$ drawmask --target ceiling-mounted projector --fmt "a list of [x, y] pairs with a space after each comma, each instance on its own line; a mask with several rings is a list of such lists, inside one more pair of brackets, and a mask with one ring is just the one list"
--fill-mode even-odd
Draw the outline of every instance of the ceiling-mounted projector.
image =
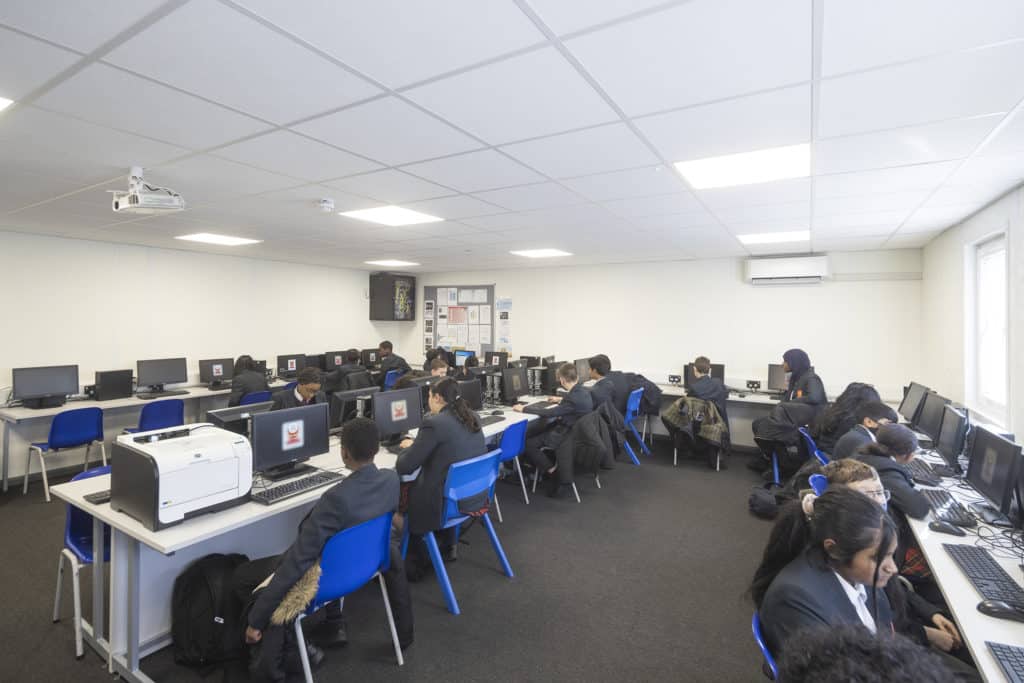
[[146, 184], [143, 179], [143, 167], [134, 166], [130, 168], [129, 181], [129, 188], [127, 192], [111, 191], [112, 197], [112, 208], [114, 212], [123, 212], [139, 214], [151, 214], [175, 212], [185, 210], [185, 201], [178, 193], [167, 188], [158, 187]]

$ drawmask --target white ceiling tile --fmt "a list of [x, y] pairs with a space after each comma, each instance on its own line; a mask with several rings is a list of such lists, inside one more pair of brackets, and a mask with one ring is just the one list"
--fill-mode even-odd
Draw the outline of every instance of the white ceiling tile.
[[745, 221], [725, 224], [731, 232], [738, 235], [796, 231], [808, 229], [809, 219], [805, 218], [765, 218], [754, 221]]
[[518, 213], [508, 213], [474, 217], [463, 219], [462, 222], [473, 227], [483, 231], [499, 231], [525, 227], [529, 222], [524, 213], [520, 212]]
[[379, 89], [254, 20], [214, 0], [193, 0], [149, 28], [135, 35], [104, 58], [110, 62], [275, 123], [284, 123], [328, 111], [377, 94]]
[[892, 236], [884, 245], [884, 249], [920, 248], [925, 246], [943, 232], [943, 230], [932, 230], [909, 233], [898, 233]]
[[123, 174], [125, 178], [124, 186], [116, 189], [127, 189], [127, 173], [131, 165], [151, 166], [186, 154], [187, 150], [133, 135], [116, 131], [32, 107], [21, 107], [0, 115], [0, 171], [28, 172], [91, 184]]
[[863, 195], [839, 197], [815, 198], [814, 205], [815, 216], [837, 215], [866, 212], [899, 211], [907, 211], [917, 208], [928, 196], [931, 190], [918, 190], [918, 191], [874, 193]]
[[726, 209], [740, 207], [797, 202], [809, 202], [811, 195], [811, 180], [807, 178], [792, 179], [741, 186], [717, 188], [697, 191], [697, 196], [711, 209]]
[[974, 203], [968, 204], [922, 208], [914, 212], [904, 223], [900, 228], [900, 234], [904, 234], [944, 230], [957, 224], [980, 208]]
[[221, 201], [225, 199], [295, 186], [300, 183], [294, 179], [207, 155], [199, 155], [171, 164], [165, 164], [146, 171], [146, 180], [152, 184], [170, 187], [181, 194], [189, 202], [200, 204]]
[[543, 181], [543, 177], [519, 163], [493, 150], [482, 150], [465, 154], [409, 165], [403, 169], [420, 177], [455, 189], [461, 192], [473, 192]]
[[997, 196], [1024, 180], [1024, 157], [1019, 153], [1002, 155], [984, 154], [973, 157], [964, 163], [948, 180], [948, 184], [954, 186], [971, 186], [987, 193], [991, 196]]
[[584, 202], [583, 198], [553, 182], [519, 186], [479, 193], [475, 196], [513, 211], [523, 211], [576, 204]]
[[403, 0], [377, 0], [371, 3], [347, 3], [330, 0], [306, 0], [284, 3], [274, 0], [241, 0], [240, 4], [354, 68], [394, 88], [490, 59], [543, 41], [544, 37], [511, 0], [447, 0], [441, 3], [407, 2]]
[[80, 57], [75, 54], [5, 29], [0, 28], [0, 97], [16, 101], [42, 85], [56, 75], [76, 62]]
[[669, 230], [690, 229], [698, 227], [713, 226], [715, 230], [721, 230], [720, 224], [713, 215], [702, 209], [696, 211], [677, 214], [666, 214], [655, 216], [632, 218], [631, 222], [638, 228], [645, 230]]
[[731, 226], [738, 223], [746, 223], [772, 221], [789, 221], [795, 224], [806, 224], [810, 218], [811, 208], [809, 200], [779, 204], [772, 204], [755, 206], [715, 209], [714, 214], [724, 223]]
[[82, 183], [49, 176], [28, 173], [22, 173], [11, 170], [3, 170], [2, 175], [3, 182], [0, 182], [0, 214], [38, 202], [68, 193], [80, 188]]
[[968, 119], [964, 119], [818, 141], [814, 143], [813, 156], [816, 174], [829, 174], [925, 163], [963, 158], [968, 156], [1001, 119], [1001, 114]]
[[377, 160], [387, 165], [395, 165], [454, 154], [483, 146], [463, 133], [395, 97], [386, 97], [309, 121], [294, 127], [298, 131], [332, 144]]
[[833, 240], [846, 239], [885, 239], [898, 227], [899, 223], [891, 222], [877, 224], [871, 223], [860, 225], [832, 225], [815, 227], [812, 231], [812, 238]]
[[387, 169], [331, 181], [324, 184], [344, 191], [366, 196], [386, 203], [399, 204], [412, 201], [450, 195], [453, 190], [424, 180], [398, 170]]
[[452, 247], [468, 235], [477, 235], [481, 234], [479, 230], [456, 220], [446, 220], [441, 222], [424, 224], [417, 226], [418, 230], [422, 233], [434, 237], [444, 237], [447, 241], [447, 246]]
[[377, 164], [286, 130], [278, 130], [213, 151], [214, 155], [274, 172], [313, 182], [350, 175], [378, 168]]
[[865, 251], [881, 249], [886, 242], [887, 236], [867, 236], [856, 238], [819, 238], [812, 236], [812, 247], [814, 252], [845, 251]]
[[497, 62], [407, 91], [406, 96], [457, 125], [492, 144], [502, 144], [617, 120], [617, 115], [594, 90], [554, 48], [545, 48]]
[[1024, 60], [1024, 41], [972, 50], [822, 81], [818, 133], [822, 137], [831, 137], [937, 121], [1009, 111], [1024, 95], [1024, 82], [1020, 77], [1020, 67]]
[[779, 255], [799, 255], [811, 253], [811, 241], [807, 241], [801, 242], [773, 244], [747, 245], [747, 248], [753, 256]]
[[816, 176], [814, 180], [815, 197], [821, 199], [835, 197], [864, 195], [879, 192], [898, 192], [933, 189], [942, 183], [960, 162], [949, 161], [858, 172]]
[[447, 219], [456, 219], [486, 215], [491, 215], [504, 212], [504, 209], [495, 205], [470, 196], [459, 195], [455, 196], [430, 199], [411, 203], [403, 205], [407, 208]]
[[815, 215], [812, 227], [816, 230], [833, 230], [871, 226], [888, 226], [888, 229], [894, 229], [904, 221], [912, 210], [862, 212], [834, 215]]
[[654, 166], [566, 179], [561, 182], [576, 192], [593, 201], [603, 201], [673, 193], [685, 191], [686, 187], [675, 171], [664, 166]]
[[645, 117], [636, 119], [635, 124], [664, 157], [673, 162], [744, 152], [808, 142], [811, 138], [811, 95], [809, 86], [803, 85]]
[[96, 192], [88, 194], [75, 195], [58, 199], [12, 213], [0, 215], [0, 229], [14, 230], [73, 236], [85, 230], [97, 228], [110, 223], [138, 218], [138, 217], [112, 213], [109, 197], [102, 192]]
[[896, 2], [881, 0], [830, 0], [825, 6], [824, 19], [822, 68], [825, 76], [961, 49], [1024, 37], [1024, 17], [1018, 0], [990, 0], [983, 3], [966, 3], [961, 0], [903, 0]]
[[943, 207], [974, 204], [979, 209], [1001, 194], [986, 187], [971, 185], [947, 185], [937, 190], [924, 204], [924, 208]]
[[703, 209], [692, 194], [685, 192], [675, 194], [619, 200], [602, 203], [605, 207], [617, 215], [627, 218], [640, 218], [651, 216], [692, 212]]
[[572, 32], [617, 19], [657, 5], [664, 4], [664, 0], [530, 0], [530, 5], [553, 32], [560, 35]]
[[135, 133], [191, 149], [200, 150], [253, 134], [269, 127], [265, 123], [106, 65], [97, 63], [89, 66], [44, 94], [34, 103], [41, 107], [74, 116], [99, 124]]
[[693, 0], [677, 7], [589, 33], [565, 43], [616, 102], [632, 116], [808, 81], [811, 73], [811, 28], [810, 5], [800, 0], [784, 0], [768, 3], [751, 0]]
[[629, 128], [623, 124], [619, 123], [506, 146], [501, 149], [532, 167], [555, 178], [562, 178], [592, 174], [655, 164], [659, 161]]
[[985, 155], [992, 154], [999, 155], [1013, 153], [1019, 153], [1024, 151], [1024, 107], [1020, 107], [1001, 123], [1001, 127], [996, 133], [986, 144], [980, 153]]
[[161, 5], [165, 0], [104, 0], [98, 3], [69, 3], [64, 0], [5, 0], [0, 6], [0, 23], [10, 26], [85, 53], [90, 52]]
[[582, 204], [573, 206], [552, 207], [519, 213], [522, 225], [567, 232], [577, 236], [583, 227], [588, 232], [627, 225], [623, 219], [614, 215], [601, 206], [590, 204]]

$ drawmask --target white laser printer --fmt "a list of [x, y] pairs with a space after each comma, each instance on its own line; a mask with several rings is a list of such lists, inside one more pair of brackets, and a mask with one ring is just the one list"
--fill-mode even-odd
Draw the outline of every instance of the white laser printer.
[[252, 484], [252, 451], [250, 443], [244, 436], [204, 423], [200, 423], [118, 436], [113, 445], [111, 464], [111, 505], [113, 509], [126, 513], [150, 529], [156, 531], [181, 522], [189, 517], [230, 507], [246, 501]]

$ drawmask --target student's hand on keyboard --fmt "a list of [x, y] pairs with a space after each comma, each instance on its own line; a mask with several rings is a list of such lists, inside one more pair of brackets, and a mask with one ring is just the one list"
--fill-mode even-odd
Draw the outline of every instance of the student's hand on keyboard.
[[511, 408], [516, 412], [522, 413], [524, 408], [524, 404], [516, 404]]
[[563, 399], [563, 397], [559, 396], [552, 396], [547, 398], [548, 403], [560, 403]]
[[399, 443], [399, 447], [403, 449], [409, 448], [414, 444], [414, 440], [410, 438], [405, 438]]

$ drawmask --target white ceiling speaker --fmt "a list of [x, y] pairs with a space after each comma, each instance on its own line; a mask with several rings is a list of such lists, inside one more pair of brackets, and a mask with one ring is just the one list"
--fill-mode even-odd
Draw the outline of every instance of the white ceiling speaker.
[[324, 198], [319, 200], [319, 208], [322, 213], [333, 213], [335, 207], [333, 199], [328, 198]]

